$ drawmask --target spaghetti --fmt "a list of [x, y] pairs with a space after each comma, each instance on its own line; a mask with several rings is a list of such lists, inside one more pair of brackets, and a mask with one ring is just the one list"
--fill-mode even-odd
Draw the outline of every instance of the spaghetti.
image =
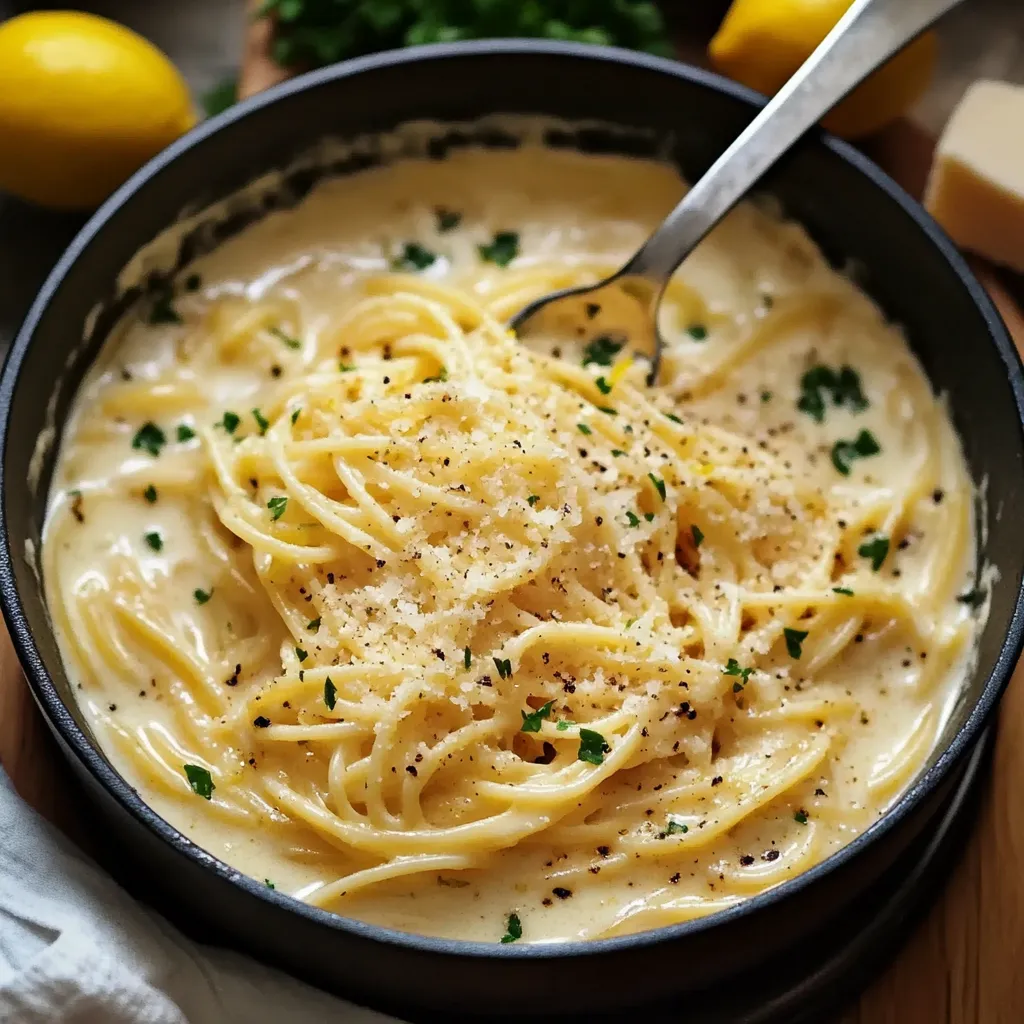
[[[553, 288], [600, 279], [647, 229], [679, 188], [668, 170], [632, 161], [526, 151], [463, 153], [439, 165], [398, 165], [320, 188], [300, 210], [254, 228], [124, 329], [83, 390], [65, 441], [43, 549], [48, 597], [67, 662], [108, 755], [163, 815], [226, 860], [321, 907], [410, 930], [494, 941], [588, 938], [648, 928], [708, 913], [794, 876], [866, 828], [913, 778], [932, 748], [976, 629], [968, 580], [973, 538], [970, 485], [954, 431], [903, 340], [849, 282], [829, 269], [801, 230], [752, 205], [737, 210], [674, 280], [667, 298], [669, 348], [662, 386], [645, 388], [644, 366], [606, 325], [629, 310], [593, 309], [577, 340], [524, 347], [503, 325], [510, 312]], [[637, 199], [593, 228], [563, 228], [579, 195], [598, 195], [609, 173], [631, 175]], [[334, 254], [309, 239], [371, 208], [387, 229]], [[264, 276], [236, 276], [241, 252], [263, 260]]]

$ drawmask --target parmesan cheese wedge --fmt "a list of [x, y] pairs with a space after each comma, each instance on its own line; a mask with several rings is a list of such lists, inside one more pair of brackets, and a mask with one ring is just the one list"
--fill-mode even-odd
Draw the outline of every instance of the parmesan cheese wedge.
[[1024, 272], [1024, 87], [993, 81], [977, 81], [968, 89], [949, 121], [938, 144], [925, 195], [926, 208], [958, 245], [1020, 272]]

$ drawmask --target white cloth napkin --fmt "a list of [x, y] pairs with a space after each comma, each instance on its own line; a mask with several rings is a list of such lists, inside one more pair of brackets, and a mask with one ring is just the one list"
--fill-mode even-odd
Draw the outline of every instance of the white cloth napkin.
[[192, 943], [158, 915], [138, 903], [18, 797], [0, 769], [0, 1021], [4, 1024], [265, 1024], [385, 1024], [392, 1019], [324, 994], [237, 954]]

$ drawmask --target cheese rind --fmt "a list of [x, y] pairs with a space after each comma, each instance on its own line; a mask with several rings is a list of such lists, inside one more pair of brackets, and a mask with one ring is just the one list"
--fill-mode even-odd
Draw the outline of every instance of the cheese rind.
[[1024, 273], [1024, 87], [993, 81], [977, 81], [969, 88], [949, 121], [938, 144], [925, 196], [926, 208], [958, 245]]

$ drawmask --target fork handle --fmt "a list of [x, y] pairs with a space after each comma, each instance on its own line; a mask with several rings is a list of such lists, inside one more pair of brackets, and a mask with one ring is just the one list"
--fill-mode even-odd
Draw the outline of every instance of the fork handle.
[[800, 137], [867, 76], [961, 0], [856, 0], [808, 59], [698, 181], [621, 271], [622, 275], [635, 275], [663, 287], [673, 272], [720, 219]]

